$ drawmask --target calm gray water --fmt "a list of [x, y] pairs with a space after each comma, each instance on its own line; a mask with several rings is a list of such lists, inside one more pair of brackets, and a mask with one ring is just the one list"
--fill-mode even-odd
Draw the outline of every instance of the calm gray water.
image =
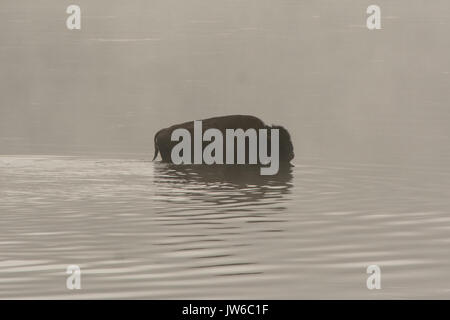
[[[325, 164], [319, 159], [297, 159], [295, 167], [275, 177], [262, 177], [248, 169], [226, 171], [210, 168], [204, 169], [188, 168], [180, 170], [170, 166], [141, 159], [112, 159], [92, 157], [32, 156], [1, 156], [0, 161], [0, 298], [344, 298], [450, 298], [450, 256], [448, 252], [450, 241], [450, 171], [428, 166], [373, 165], [353, 162]], [[380, 265], [382, 290], [367, 290], [366, 285], [366, 267], [371, 264]], [[73, 264], [80, 266], [82, 289], [70, 291], [66, 287], [66, 267]]]

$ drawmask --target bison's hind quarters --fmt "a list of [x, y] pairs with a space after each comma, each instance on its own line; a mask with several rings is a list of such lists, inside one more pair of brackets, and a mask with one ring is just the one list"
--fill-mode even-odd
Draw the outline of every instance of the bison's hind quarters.
[[158, 154], [159, 152], [160, 154], [160, 151], [158, 147], [158, 137], [164, 129], [159, 130], [155, 135], [154, 138], [154, 156], [152, 160], [153, 161], [157, 158]]
[[154, 150], [155, 148], [154, 152], [154, 156], [152, 160], [153, 161], [157, 158], [159, 151], [156, 145], [155, 144]]

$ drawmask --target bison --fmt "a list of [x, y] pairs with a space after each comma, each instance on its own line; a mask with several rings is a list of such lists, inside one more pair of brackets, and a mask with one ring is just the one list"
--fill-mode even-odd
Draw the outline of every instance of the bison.
[[[275, 153], [271, 146], [276, 146], [277, 163], [285, 164], [290, 162], [294, 157], [293, 146], [289, 132], [283, 126], [268, 126], [263, 121], [256, 117], [247, 115], [231, 115], [227, 116], [215, 117], [197, 121], [191, 121], [171, 126], [167, 128], [159, 130], [154, 137], [155, 151], [153, 160], [155, 160], [160, 152], [162, 162], [174, 163], [172, 156], [172, 150], [180, 142], [174, 141], [173, 132], [178, 129], [183, 129], [184, 133], [189, 133], [191, 138], [189, 144], [189, 151], [201, 148], [202, 153], [213, 138], [204, 139], [203, 134], [210, 129], [216, 129], [216, 133], [220, 132], [222, 137], [227, 136], [227, 142], [232, 141], [234, 149], [227, 149], [224, 142], [219, 145], [224, 149], [214, 151], [216, 163], [238, 164], [256, 164], [250, 155], [250, 151], [256, 151], [252, 147], [257, 148], [257, 154], [261, 156], [261, 140], [266, 138], [265, 152], [273, 157]], [[230, 130], [236, 132], [244, 132], [247, 134], [252, 128], [255, 131], [265, 131], [267, 135], [259, 136], [252, 134], [259, 143], [250, 145], [251, 136], [245, 135], [242, 141], [243, 146], [245, 142], [245, 160], [243, 163], [243, 157], [239, 158], [239, 154], [237, 149], [238, 143], [234, 144], [234, 138], [228, 141], [228, 135]], [[187, 164], [192, 163], [203, 163], [198, 161], [191, 152], [191, 155], [184, 155]], [[259, 164], [269, 164], [260, 159], [256, 162]], [[272, 129], [277, 129], [275, 134], [272, 135]], [[195, 137], [200, 131], [201, 138]], [[219, 138], [215, 135], [213, 142]], [[272, 138], [276, 137], [277, 141], [273, 142]], [[195, 143], [201, 144], [196, 148]], [[181, 153], [185, 152], [184, 148]]]

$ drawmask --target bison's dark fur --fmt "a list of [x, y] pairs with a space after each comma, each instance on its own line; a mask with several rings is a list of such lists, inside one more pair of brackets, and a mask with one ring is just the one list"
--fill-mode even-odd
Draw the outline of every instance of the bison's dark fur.
[[[280, 126], [268, 126], [261, 120], [254, 116], [242, 115], [228, 115], [230, 116], [215, 117], [202, 120], [202, 126], [203, 132], [211, 128], [215, 128], [220, 130], [225, 138], [226, 129], [241, 129], [246, 130], [252, 128], [257, 130], [262, 129], [268, 129], [268, 149], [270, 153], [270, 129], [279, 129], [279, 151], [280, 163], [289, 163], [294, 157], [294, 153], [290, 135], [284, 127]], [[187, 122], [171, 126], [167, 128], [159, 130], [154, 137], [155, 152], [153, 160], [155, 160], [160, 152], [160, 154], [163, 162], [171, 162], [171, 151], [174, 146], [180, 142], [176, 141], [171, 141], [171, 136], [173, 131], [179, 128], [187, 129], [191, 135], [193, 144], [194, 130], [194, 122], [192, 121]], [[248, 140], [246, 143], [246, 155], [248, 155]], [[210, 143], [208, 142], [203, 142], [203, 148]], [[224, 150], [224, 158], [225, 156], [225, 148]]]

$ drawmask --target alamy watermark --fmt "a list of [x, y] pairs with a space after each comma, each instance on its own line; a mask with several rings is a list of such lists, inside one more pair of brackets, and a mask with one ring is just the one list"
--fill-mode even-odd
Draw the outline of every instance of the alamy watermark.
[[77, 5], [71, 5], [67, 7], [66, 12], [66, 13], [71, 15], [66, 19], [66, 27], [70, 30], [80, 30], [81, 28], [81, 8]]
[[[259, 159], [259, 163], [270, 166], [260, 168], [261, 175], [273, 175], [277, 173], [279, 169], [279, 129], [270, 129], [270, 136], [271, 140], [270, 147], [270, 157], [268, 154], [267, 139], [268, 141], [268, 129], [259, 129], [258, 134], [256, 129], [250, 128], [245, 131], [242, 129], [226, 129], [225, 146], [226, 153], [225, 160], [226, 164], [245, 164], [246, 156], [246, 137], [249, 141], [248, 156], [248, 164], [257, 164]], [[214, 128], [207, 129], [202, 135], [202, 120], [194, 121], [194, 164], [223, 164], [223, 145], [224, 141], [222, 132], [218, 129]], [[179, 128], [172, 132], [171, 137], [171, 141], [181, 141], [173, 147], [171, 153], [171, 159], [174, 164], [192, 164], [191, 134], [187, 129]], [[203, 141], [210, 141], [210, 142], [203, 150]], [[235, 138], [237, 141], [236, 147], [237, 153], [235, 163]]]
[[379, 6], [377, 5], [371, 5], [367, 8], [366, 13], [371, 15], [366, 19], [366, 25], [369, 30], [377, 30], [381, 29], [381, 10]]
[[79, 266], [75, 265], [69, 265], [66, 270], [66, 273], [69, 274], [69, 275], [66, 281], [66, 288], [70, 290], [72, 290], [77, 289], [77, 290], [81, 289], [81, 270]]
[[[66, 19], [66, 27], [70, 30], [81, 30], [81, 10], [80, 6], [72, 4], [67, 7], [66, 13], [71, 15]], [[367, 7], [366, 12], [370, 16], [368, 16], [366, 21], [366, 25], [369, 30], [377, 30], [381, 29], [381, 8], [377, 5], [374, 4]]]
[[381, 289], [381, 270], [379, 266], [377, 265], [369, 265], [366, 270], [367, 274], [370, 274], [366, 282], [367, 288], [370, 290], [377, 289]]

